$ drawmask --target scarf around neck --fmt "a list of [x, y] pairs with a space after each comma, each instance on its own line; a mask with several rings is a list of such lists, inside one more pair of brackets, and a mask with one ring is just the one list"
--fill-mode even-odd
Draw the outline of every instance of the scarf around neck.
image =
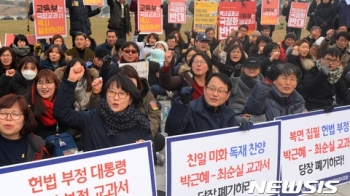
[[20, 48], [14, 44], [12, 44], [12, 48], [17, 55], [21, 56], [25, 56], [29, 54], [30, 50], [31, 50], [29, 46], [27, 46], [27, 45], [22, 48]]
[[[334, 84], [339, 81], [340, 77], [341, 79], [342, 73], [343, 71], [341, 66], [339, 64], [335, 70], [331, 71], [330, 72], [330, 73], [327, 79], [329, 83], [333, 85]], [[321, 71], [322, 71], [322, 66], [323, 66], [321, 62], [321, 60], [317, 61], [316, 65], [318, 70]]]
[[109, 128], [108, 136], [117, 136], [119, 131], [126, 131], [134, 127], [139, 126], [144, 130], [148, 132], [150, 132], [150, 127], [149, 123], [145, 119], [143, 115], [140, 111], [140, 110], [135, 107], [134, 104], [129, 105], [124, 111], [119, 112], [115, 112], [111, 110], [107, 103], [106, 98], [101, 98], [96, 108], [96, 110], [99, 115]]
[[[55, 125], [57, 122], [55, 118], [54, 119], [53, 114], [54, 100], [52, 101], [46, 100], [48, 99], [41, 98], [42, 101], [45, 106], [46, 110], [46, 113], [41, 115], [40, 118], [41, 122], [47, 127], [49, 127]], [[31, 93], [31, 102], [34, 103], [35, 86], [32, 86]]]

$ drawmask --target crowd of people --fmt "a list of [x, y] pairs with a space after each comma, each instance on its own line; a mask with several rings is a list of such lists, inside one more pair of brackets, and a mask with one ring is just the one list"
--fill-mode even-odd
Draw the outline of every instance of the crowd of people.
[[[204, 33], [185, 32], [186, 40], [181, 36], [181, 25], [168, 25], [165, 33], [166, 37], [164, 41], [155, 33], [142, 36], [137, 28], [132, 33], [129, 12], [134, 10], [138, 3], [133, 0], [130, 6], [123, 0], [108, 0], [111, 11], [105, 42], [98, 44], [90, 37], [91, 33], [89, 17], [99, 13], [100, 7], [93, 11], [90, 6], [70, 7], [70, 20], [74, 22], [77, 17], [86, 23], [72, 23], [70, 32], [74, 42], [72, 47], [65, 45], [63, 36], [55, 35], [51, 39], [41, 40], [41, 52], [35, 52], [25, 35], [17, 34], [11, 45], [0, 49], [0, 166], [25, 162], [50, 157], [53, 147], [47, 145], [48, 153], [37, 155], [45, 145], [45, 140], [48, 136], [66, 132], [71, 135], [80, 150], [85, 152], [109, 147], [152, 140], [155, 164], [163, 165], [164, 157], [159, 153], [164, 147], [166, 138], [160, 133], [161, 117], [161, 107], [160, 100], [171, 99], [172, 105], [165, 126], [165, 131], [169, 136], [237, 126], [244, 130], [252, 129], [253, 123], [272, 121], [276, 117], [322, 109], [326, 112], [331, 112], [335, 106], [350, 105], [350, 63], [349, 36], [350, 19], [343, 11], [343, 7], [350, 8], [343, 0], [314, 0], [309, 9], [309, 36], [300, 39], [301, 29], [288, 28], [283, 40], [272, 40], [274, 27], [261, 25], [257, 18], [258, 29], [250, 29], [243, 23], [224, 40], [217, 41], [215, 29], [207, 28]], [[145, 61], [149, 62], [149, 78], [140, 77], [134, 67], [128, 65], [122, 66], [118, 65]], [[291, 1], [286, 1], [282, 10], [287, 22]], [[77, 10], [83, 10], [84, 17], [76, 14]], [[131, 36], [131, 41], [126, 41], [127, 35]], [[36, 20], [31, 11], [30, 18]], [[167, 10], [167, 2], [162, 9]], [[338, 25], [334, 25], [337, 19]]]

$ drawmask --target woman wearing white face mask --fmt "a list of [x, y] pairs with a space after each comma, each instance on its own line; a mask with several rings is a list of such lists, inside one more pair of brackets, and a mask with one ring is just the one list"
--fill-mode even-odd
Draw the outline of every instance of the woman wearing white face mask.
[[24, 95], [28, 90], [37, 74], [41, 69], [41, 68], [38, 61], [37, 60], [34, 56], [28, 56], [23, 58], [19, 65], [17, 69], [17, 71], [14, 69], [8, 69], [0, 78], [0, 97], [4, 96], [11, 93], [13, 94]]

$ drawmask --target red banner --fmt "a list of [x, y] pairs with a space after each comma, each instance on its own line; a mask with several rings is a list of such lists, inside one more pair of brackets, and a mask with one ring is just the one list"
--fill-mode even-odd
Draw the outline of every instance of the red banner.
[[[10, 33], [6, 33], [5, 36], [5, 46], [10, 46], [13, 42], [14, 41], [15, 35]], [[35, 35], [26, 35], [27, 41], [28, 39], [29, 44], [34, 45], [37, 43]]]
[[[64, 37], [68, 36], [67, 35], [67, 26], [65, 10], [66, 8], [65, 0], [57, 0], [53, 1], [49, 0], [33, 0], [33, 6], [35, 18], [35, 30], [37, 39], [46, 38], [51, 38], [54, 34], [59, 34]], [[73, 1], [73, 3], [75, 2], [77, 1]]]
[[163, 19], [162, 14], [162, 10], [160, 6], [161, 4], [162, 6], [162, 0], [138, 0], [138, 18], [139, 16], [138, 25], [140, 32], [141, 30], [140, 34], [159, 33], [160, 35], [163, 31], [162, 20]]
[[239, 24], [239, 10], [236, 3], [226, 2], [220, 2], [219, 5], [219, 12], [218, 31], [218, 39], [221, 40], [226, 39], [233, 30], [238, 30]]
[[288, 23], [288, 27], [300, 28], [304, 28], [306, 24], [308, 10], [309, 4], [307, 3], [292, 2], [290, 10], [289, 18]]
[[262, 1], [261, 20], [261, 25], [277, 25], [279, 21], [279, 1], [275, 0], [264, 0]]
[[169, 0], [168, 3], [168, 23], [175, 23], [182, 24], [186, 24], [186, 12], [187, 8], [186, 4], [186, 0]]
[[248, 33], [249, 35], [256, 29], [255, 25], [256, 21], [256, 3], [255, 1], [251, 1], [249, 2], [231, 2], [234, 3], [238, 8], [239, 14], [239, 25], [245, 24], [248, 25]]

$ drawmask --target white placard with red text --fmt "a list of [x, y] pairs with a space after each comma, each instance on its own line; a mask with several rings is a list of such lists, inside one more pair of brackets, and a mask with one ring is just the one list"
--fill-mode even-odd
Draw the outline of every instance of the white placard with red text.
[[152, 196], [156, 195], [156, 188], [154, 171], [152, 147], [150, 142], [141, 143], [106, 149], [74, 155], [66, 156], [10, 166], [0, 168], [0, 173], [1, 195], [12, 196], [60, 196], [73, 195], [77, 196], [84, 195], [107, 195], [130, 196], [142, 195], [143, 196]]
[[288, 22], [287, 26], [289, 27], [298, 28], [303, 28], [306, 26], [307, 16], [309, 5], [308, 3], [294, 2], [292, 2], [291, 5]]
[[280, 121], [274, 121], [269, 123], [255, 124], [252, 130], [248, 131], [242, 131], [238, 128], [230, 128], [177, 136], [166, 138], [167, 172], [166, 181], [167, 196], [190, 195], [202, 196], [209, 195], [248, 195], [249, 185], [251, 180], [255, 180], [259, 183], [264, 180], [278, 180], [279, 176], [280, 126]]
[[321, 180], [329, 180], [338, 179], [342, 183], [350, 180], [350, 137], [349, 122], [350, 106], [336, 108], [332, 113], [325, 113], [322, 111], [318, 111], [295, 115], [276, 118], [282, 120], [281, 125], [282, 132], [281, 139], [281, 154], [282, 180], [294, 180], [298, 181]]

